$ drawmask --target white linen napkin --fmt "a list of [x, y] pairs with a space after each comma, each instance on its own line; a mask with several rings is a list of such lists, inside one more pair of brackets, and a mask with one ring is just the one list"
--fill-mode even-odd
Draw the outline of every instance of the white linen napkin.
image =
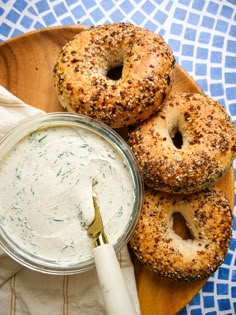
[[[95, 269], [81, 274], [66, 276], [56, 276], [44, 274], [26, 268], [16, 262], [0, 249], [0, 315], [62, 315], [105, 315], [103, 301], [97, 276]], [[35, 108], [24, 103], [0, 85], [0, 139], [11, 129], [28, 117], [37, 115], [43, 112]], [[127, 248], [126, 246], [118, 255], [118, 259], [138, 315], [140, 311], [136, 286], [133, 267]]]

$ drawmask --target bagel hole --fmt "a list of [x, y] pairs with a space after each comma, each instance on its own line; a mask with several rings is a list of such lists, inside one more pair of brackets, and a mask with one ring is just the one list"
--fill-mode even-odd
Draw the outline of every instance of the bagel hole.
[[119, 65], [119, 66], [114, 67], [108, 70], [107, 75], [108, 78], [115, 81], [119, 80], [122, 77], [123, 65]]
[[174, 145], [177, 149], [181, 149], [183, 144], [183, 138], [181, 132], [177, 129], [174, 134], [174, 135], [171, 136], [172, 141]]
[[178, 235], [184, 240], [193, 239], [191, 232], [186, 223], [186, 221], [184, 217], [178, 212], [177, 212], [172, 215], [173, 222], [173, 228], [174, 232]]

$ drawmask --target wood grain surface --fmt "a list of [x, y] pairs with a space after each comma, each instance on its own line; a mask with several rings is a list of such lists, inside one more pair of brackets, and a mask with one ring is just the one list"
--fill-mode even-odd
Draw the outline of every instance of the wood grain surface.
[[[59, 52], [63, 45], [72, 38], [77, 33], [85, 28], [76, 24], [75, 26], [62, 26], [49, 28], [24, 34], [0, 44], [0, 84], [25, 102], [48, 112], [63, 111], [58, 101], [54, 91], [52, 77], [52, 71]], [[197, 281], [188, 283], [172, 281], [164, 278], [159, 277], [144, 266], [131, 254], [134, 263], [135, 273], [142, 315], [174, 315], [186, 305], [204, 285], [205, 281]], [[185, 91], [203, 93], [203, 92], [193, 79], [177, 64], [175, 82], [173, 87], [173, 91]], [[234, 202], [234, 187], [233, 168], [216, 184], [221, 188], [227, 196], [232, 206]], [[177, 220], [176, 227], [181, 233], [185, 233], [181, 220]]]

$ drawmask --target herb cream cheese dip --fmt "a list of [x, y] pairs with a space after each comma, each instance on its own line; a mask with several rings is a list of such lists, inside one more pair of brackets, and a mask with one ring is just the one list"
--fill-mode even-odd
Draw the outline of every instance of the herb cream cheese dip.
[[[87, 126], [66, 125], [68, 124], [46, 125], [29, 132], [23, 137], [5, 154], [0, 166], [0, 225], [3, 238], [21, 250], [20, 254], [41, 261], [58, 265], [72, 265], [92, 259], [93, 241], [87, 234], [87, 228], [94, 218], [92, 195], [95, 190], [101, 213], [105, 230], [110, 243], [116, 244], [127, 229], [134, 216], [134, 209], [136, 202], [136, 192], [135, 181], [131, 172], [129, 162], [121, 150], [97, 131], [93, 131]], [[92, 184], [95, 179], [97, 183], [93, 189]]]

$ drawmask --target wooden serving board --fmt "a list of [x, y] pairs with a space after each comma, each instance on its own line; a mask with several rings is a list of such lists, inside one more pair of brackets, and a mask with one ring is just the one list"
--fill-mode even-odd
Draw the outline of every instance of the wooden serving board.
[[[25, 102], [48, 112], [63, 111], [58, 101], [53, 88], [52, 71], [59, 52], [63, 45], [84, 28], [78, 25], [73, 26], [62, 26], [49, 28], [24, 34], [0, 44], [0, 84]], [[135, 273], [142, 315], [174, 315], [186, 305], [204, 285], [205, 281], [197, 281], [189, 283], [181, 282], [176, 282], [159, 277], [150, 271], [144, 266], [132, 255], [135, 269]], [[185, 91], [203, 93], [201, 89], [193, 79], [177, 64], [176, 73], [176, 77], [173, 90], [183, 92]], [[234, 185], [233, 168], [216, 184], [225, 192], [233, 208], [234, 198]], [[180, 223], [180, 229], [184, 228]]]

